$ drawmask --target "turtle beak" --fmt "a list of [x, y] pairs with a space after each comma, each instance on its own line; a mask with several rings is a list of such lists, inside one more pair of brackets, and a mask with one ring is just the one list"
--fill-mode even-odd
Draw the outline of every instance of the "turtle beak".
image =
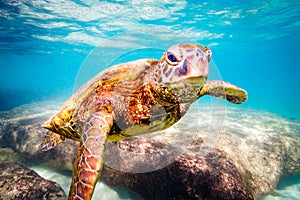
[[187, 76], [192, 77], [208, 77], [209, 69], [208, 65], [209, 59], [208, 57], [204, 56], [190, 55], [192, 56], [187, 57], [184, 62], [182, 66], [184, 68], [189, 70], [185, 70], [188, 72]]

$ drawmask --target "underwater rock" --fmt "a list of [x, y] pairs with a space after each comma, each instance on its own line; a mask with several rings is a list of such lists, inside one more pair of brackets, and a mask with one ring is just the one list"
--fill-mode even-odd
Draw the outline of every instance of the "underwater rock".
[[[119, 151], [115, 151], [108, 147], [105, 156], [105, 165], [101, 178], [108, 184], [112, 186], [123, 186], [131, 189], [146, 199], [180, 199], [184, 198], [195, 199], [256, 199], [272, 192], [277, 185], [281, 176], [296, 175], [300, 173], [300, 122], [295, 120], [289, 120], [270, 113], [231, 107], [227, 107], [225, 111], [217, 111], [211, 112], [209, 105], [203, 105], [193, 113], [187, 115], [175, 126], [165, 131], [127, 139], [119, 142], [116, 146]], [[72, 170], [76, 152], [77, 144], [70, 140], [65, 141], [49, 151], [45, 152], [40, 151], [40, 145], [48, 131], [41, 127], [42, 123], [55, 113], [62, 103], [49, 101], [21, 106], [11, 111], [0, 113], [0, 149], [1, 161], [12, 161], [22, 163], [34, 162], [61, 170]], [[215, 128], [216, 124], [223, 125], [219, 130]]]
[[[134, 173], [117, 170], [109, 167], [105, 167], [101, 177], [109, 186], [121, 186], [129, 188], [140, 195], [144, 200], [161, 199], [184, 199], [213, 200], [218, 199], [227, 200], [231, 199], [250, 200], [254, 199], [252, 195], [246, 187], [240, 174], [233, 161], [222, 152], [216, 149], [210, 148], [205, 149], [208, 153], [204, 156], [197, 153], [201, 146], [201, 140], [188, 147], [185, 153], [176, 157], [174, 161], [169, 165], [160, 169], [143, 173]], [[132, 159], [124, 159], [121, 163], [124, 167], [125, 171], [136, 171], [136, 169], [141, 167], [148, 168], [143, 163], [147, 162], [148, 167], [157, 165], [157, 156], [168, 160], [167, 152], [160, 153], [156, 148], [157, 141], [138, 139], [130, 139], [118, 142], [118, 146], [123, 150], [134, 144], [135, 148], [130, 151], [138, 154], [141, 152], [149, 153], [150, 150], [152, 155], [142, 156], [132, 157]], [[119, 158], [119, 155], [113, 155]], [[154, 150], [158, 152], [153, 153]]]
[[11, 163], [4, 163], [0, 162], [0, 200], [18, 200], [16, 199], [25, 200], [43, 199], [52, 200], [66, 200], [67, 198], [63, 190], [58, 184], [48, 180], [45, 180], [32, 170], [25, 168], [20, 165]]
[[[61, 170], [72, 170], [75, 157], [74, 155], [76, 150], [77, 144], [73, 141], [68, 140], [64, 142], [64, 145], [56, 146], [59, 147], [43, 153], [40, 149], [40, 145], [48, 131], [42, 128], [42, 123], [47, 120], [50, 116], [54, 114], [57, 109], [57, 105], [53, 102], [43, 102], [41, 103], [37, 103], [25, 105], [16, 108], [11, 111], [1, 112], [0, 115], [0, 149], [1, 161], [12, 161], [21, 164], [31, 163], [29, 164], [38, 163]], [[9, 154], [5, 153], [9, 150]]]
[[[161, 148], [169, 139], [165, 133], [146, 138], [132, 138], [121, 141], [116, 145], [122, 150], [118, 156], [114, 151], [112, 155], [106, 155], [106, 159], [113, 156], [120, 166], [113, 165], [115, 169], [105, 168], [101, 178], [112, 186], [121, 185], [131, 189], [147, 199], [173, 199], [185, 197], [189, 199], [257, 199], [270, 193], [275, 189], [281, 176], [300, 174], [300, 123], [296, 121], [290, 121], [268, 113], [259, 113], [248, 110], [231, 108], [226, 111], [226, 121], [223, 125], [221, 131], [216, 133], [207, 126], [210, 120], [205, 115], [208, 111], [202, 113], [192, 113], [188, 118], [178, 130], [172, 130], [185, 137], [177, 137], [178, 142], [173, 143], [177, 150], [181, 148], [182, 155], [178, 155], [173, 162], [167, 160], [170, 156]], [[141, 168], [159, 168], [161, 162], [172, 163], [166, 167], [153, 172], [141, 173], [125, 173], [128, 172], [137, 172]], [[203, 124], [188, 123], [202, 119]], [[144, 157], [141, 152], [145, 153]]]

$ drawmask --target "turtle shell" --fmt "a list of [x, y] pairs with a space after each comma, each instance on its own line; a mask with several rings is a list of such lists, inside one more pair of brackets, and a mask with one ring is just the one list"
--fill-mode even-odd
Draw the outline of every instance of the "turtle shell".
[[[152, 59], [141, 59], [138, 60], [113, 66], [105, 70], [97, 75], [85, 84], [67, 100], [56, 115], [44, 124], [44, 127], [67, 138], [79, 140], [81, 135], [82, 129], [90, 116], [104, 105], [111, 104], [111, 109], [113, 109], [117, 119], [124, 117], [129, 119], [119, 123], [125, 124], [140, 123], [148, 118], [149, 113], [146, 113], [146, 107], [151, 104], [154, 97], [152, 93], [154, 89], [152, 84], [154, 70], [159, 61]], [[143, 111], [145, 113], [138, 113], [135, 111]], [[115, 128], [113, 133], [116, 133], [117, 128]], [[142, 104], [147, 102], [147, 106]], [[138, 97], [135, 96], [139, 93]]]

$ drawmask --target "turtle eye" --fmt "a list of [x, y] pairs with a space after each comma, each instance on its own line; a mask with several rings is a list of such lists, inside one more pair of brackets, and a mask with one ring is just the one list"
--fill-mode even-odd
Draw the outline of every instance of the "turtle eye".
[[177, 58], [172, 54], [173, 53], [167, 52], [167, 60], [172, 63], [177, 62]]

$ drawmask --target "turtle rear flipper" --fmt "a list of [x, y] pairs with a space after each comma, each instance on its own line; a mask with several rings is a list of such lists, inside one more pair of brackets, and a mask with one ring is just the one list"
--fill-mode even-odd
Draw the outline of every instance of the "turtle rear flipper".
[[53, 148], [59, 143], [65, 140], [66, 138], [63, 136], [51, 131], [50, 130], [47, 136], [46, 136], [44, 140], [40, 146], [40, 149], [43, 151], [47, 151]]
[[105, 110], [100, 110], [92, 114], [92, 115], [86, 124], [85, 130], [82, 136], [77, 154], [72, 177], [72, 181], [69, 193], [68, 199], [73, 199], [90, 200], [92, 196], [95, 186], [100, 175], [103, 167], [103, 161], [105, 146], [108, 136], [108, 134], [113, 124], [113, 119], [112, 114]]
[[247, 92], [244, 90], [230, 83], [219, 80], [208, 80], [202, 88], [199, 94], [199, 98], [200, 97], [204, 95], [209, 95], [220, 98], [224, 98], [230, 102], [231, 103], [240, 104], [246, 101], [248, 97], [247, 96]]

